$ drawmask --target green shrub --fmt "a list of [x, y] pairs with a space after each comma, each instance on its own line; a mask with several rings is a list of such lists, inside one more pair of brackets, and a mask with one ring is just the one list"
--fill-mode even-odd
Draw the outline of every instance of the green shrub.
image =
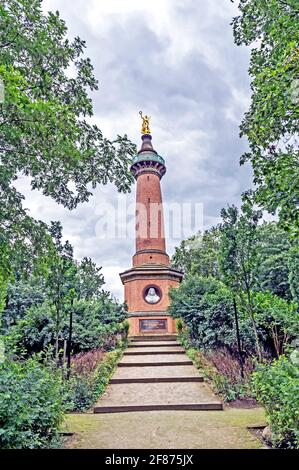
[[[93, 349], [104, 348], [107, 337], [121, 333], [125, 333], [127, 327], [125, 321], [127, 317], [127, 313], [123, 305], [118, 303], [104, 292], [95, 300], [90, 301], [80, 300], [74, 304], [73, 343], [73, 349], [75, 353], [82, 351], [88, 351]], [[65, 325], [63, 333], [66, 338], [68, 334], [68, 325]]]
[[[126, 313], [124, 307], [109, 297], [104, 293], [101, 297], [95, 300], [81, 300], [74, 303], [72, 346], [72, 353], [75, 354], [81, 351], [87, 351], [100, 348], [109, 350], [116, 346], [117, 336], [127, 336], [128, 326], [126, 322]], [[48, 300], [40, 304], [27, 309], [22, 319], [9, 328], [5, 339], [9, 348], [24, 352], [28, 355], [42, 351], [45, 348], [55, 344], [55, 310], [52, 304]], [[67, 314], [63, 319], [59, 339], [59, 348], [63, 349], [64, 342], [69, 336], [69, 318]]]
[[89, 409], [99, 398], [107, 387], [110, 378], [122, 354], [123, 349], [123, 345], [117, 349], [106, 353], [102, 350], [94, 350], [87, 353], [82, 353], [74, 357], [72, 367], [71, 378], [65, 383], [65, 399], [72, 411], [84, 411]]
[[[170, 314], [175, 318], [180, 318], [184, 323], [188, 331], [192, 345], [198, 349], [205, 350], [216, 349], [225, 347], [233, 351], [237, 351], [237, 340], [233, 302], [231, 292], [218, 280], [211, 278], [205, 278], [195, 275], [188, 275], [184, 280], [178, 289], [172, 289], [170, 292], [171, 304], [169, 308]], [[254, 351], [254, 334], [249, 320], [245, 318], [239, 318], [241, 342], [243, 350], [249, 352]]]
[[263, 292], [253, 292], [253, 298], [255, 315], [255, 319], [260, 331], [262, 334], [264, 344], [269, 344], [272, 350], [272, 355], [278, 357], [285, 352], [285, 348], [292, 340], [298, 336], [299, 332], [299, 320], [298, 305], [294, 302], [289, 302], [267, 291]]
[[46, 448], [58, 445], [59, 439], [59, 429], [63, 419], [64, 411], [61, 381], [57, 373], [52, 371], [50, 367], [42, 364], [35, 358], [21, 362], [6, 360], [0, 367], [0, 448]]
[[209, 383], [215, 392], [220, 395], [224, 402], [229, 402], [244, 398], [252, 398], [252, 393], [250, 385], [250, 375], [253, 369], [253, 364], [248, 358], [244, 364], [244, 378], [241, 378], [240, 373], [240, 367], [238, 361], [230, 354], [228, 350], [206, 351], [203, 353], [194, 348], [190, 347], [186, 333], [184, 333], [180, 337], [181, 342], [187, 350], [187, 355], [193, 362], [196, 367]]
[[184, 323], [183, 322], [180, 318], [176, 320], [176, 328], [179, 334], [182, 333], [184, 327]]
[[271, 365], [260, 365], [255, 373], [253, 373], [253, 386], [257, 399], [265, 408], [267, 416], [272, 432], [273, 443], [275, 447], [290, 448], [299, 448], [299, 367], [283, 356], [278, 360], [274, 361]]
[[252, 398], [250, 390], [249, 384], [246, 380], [242, 380], [241, 378], [237, 381], [233, 383], [228, 377], [219, 373], [215, 373], [212, 378], [213, 382], [213, 387], [214, 391], [222, 397], [223, 401], [227, 402], [231, 402], [239, 399], [243, 399]]

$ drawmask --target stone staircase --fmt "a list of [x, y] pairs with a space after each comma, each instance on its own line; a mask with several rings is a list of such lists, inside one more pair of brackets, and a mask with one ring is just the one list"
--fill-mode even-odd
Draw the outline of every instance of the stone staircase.
[[166, 410], [223, 410], [222, 404], [213, 393], [199, 374], [192, 362], [186, 355], [184, 350], [177, 340], [176, 336], [166, 335], [160, 336], [145, 336], [131, 337], [129, 344], [105, 392], [94, 407], [94, 413], [105, 413], [139, 411]]

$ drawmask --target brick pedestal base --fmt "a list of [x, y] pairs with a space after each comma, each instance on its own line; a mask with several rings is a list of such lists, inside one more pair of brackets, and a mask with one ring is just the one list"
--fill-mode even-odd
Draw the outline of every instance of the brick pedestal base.
[[143, 316], [130, 316], [128, 320], [130, 325], [129, 334], [131, 336], [135, 336], [139, 335], [143, 336], [158, 334], [156, 335], [167, 334], [176, 334], [176, 324], [174, 319], [169, 316], [162, 314], [158, 316], [151, 316], [147, 315]]

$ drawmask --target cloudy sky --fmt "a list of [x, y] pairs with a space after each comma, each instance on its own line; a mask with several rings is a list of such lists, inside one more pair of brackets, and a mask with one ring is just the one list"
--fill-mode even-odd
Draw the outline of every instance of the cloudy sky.
[[[162, 181], [163, 198], [166, 203], [203, 203], [203, 226], [208, 227], [218, 222], [220, 209], [229, 203], [240, 204], [240, 194], [250, 186], [250, 167], [239, 167], [239, 157], [246, 148], [246, 142], [239, 139], [239, 123], [249, 104], [250, 92], [248, 72], [249, 51], [234, 44], [230, 21], [237, 13], [236, 5], [227, 0], [44, 0], [44, 11], [58, 10], [67, 23], [70, 37], [78, 35], [87, 42], [86, 54], [91, 58], [101, 88], [93, 95], [95, 120], [107, 138], [113, 138], [118, 134], [125, 134], [139, 146], [140, 138], [140, 118], [137, 111], [142, 110], [152, 117], [152, 131], [154, 148], [166, 159], [167, 172]], [[107, 288], [122, 300], [122, 287], [118, 273], [130, 267], [135, 243], [132, 237], [117, 239], [111, 237], [101, 238], [96, 228], [102, 208], [108, 203], [116, 205], [118, 201], [134, 204], [135, 190], [133, 186], [131, 194], [119, 196], [114, 186], [98, 187], [89, 202], [70, 212], [37, 192], [31, 192], [28, 181], [23, 177], [19, 182], [19, 187], [26, 196], [26, 206], [34, 217], [45, 221], [62, 220], [65, 238], [73, 244], [76, 258], [90, 257], [103, 267]], [[180, 240], [168, 237], [167, 243], [170, 256]]]

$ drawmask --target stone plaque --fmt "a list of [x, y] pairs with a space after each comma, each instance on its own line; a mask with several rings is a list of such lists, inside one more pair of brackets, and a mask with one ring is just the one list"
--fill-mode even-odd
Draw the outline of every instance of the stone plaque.
[[165, 319], [146, 319], [138, 321], [140, 322], [140, 331], [146, 331], [163, 330], [167, 330], [167, 320]]
[[144, 290], [143, 294], [145, 301], [150, 304], [155, 304], [159, 302], [161, 298], [161, 293], [160, 289], [156, 286], [149, 286]]

